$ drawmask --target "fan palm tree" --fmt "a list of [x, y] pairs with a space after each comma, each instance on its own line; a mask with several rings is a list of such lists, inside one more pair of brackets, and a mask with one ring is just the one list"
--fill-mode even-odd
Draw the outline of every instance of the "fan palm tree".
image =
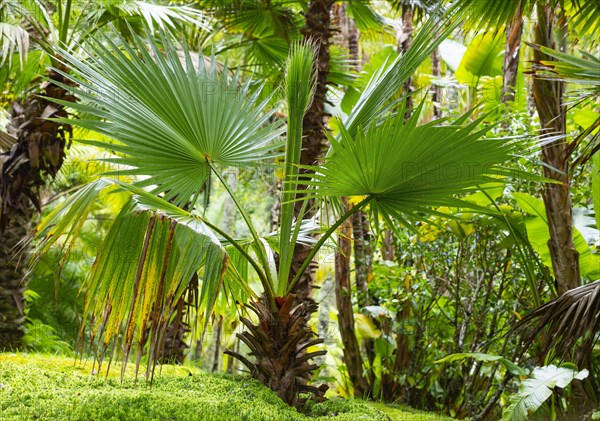
[[[205, 27], [203, 15], [192, 8], [180, 6], [164, 6], [134, 1], [113, 2], [109, 1], [83, 3], [70, 0], [50, 2], [33, 1], [4, 2], [0, 7], [3, 22], [0, 27], [0, 61], [7, 65], [0, 74], [0, 81], [3, 91], [8, 82], [8, 98], [13, 98], [7, 133], [0, 133], [5, 142], [0, 142], [0, 230], [4, 239], [0, 247], [0, 349], [15, 349], [23, 346], [25, 311], [24, 293], [27, 287], [26, 257], [28, 250], [21, 244], [30, 232], [41, 209], [39, 193], [56, 175], [63, 163], [70, 140], [70, 124], [44, 120], [49, 117], [67, 117], [63, 105], [53, 103], [51, 99], [74, 100], [65, 85], [72, 84], [60, 71], [66, 70], [56, 55], [56, 48], [60, 46], [69, 50], [75, 49], [110, 21], [123, 28], [129, 23], [141, 31], [140, 21], [145, 20], [149, 28], [156, 26], [170, 30], [183, 22]], [[49, 62], [56, 70], [44, 71]], [[40, 84], [39, 73], [44, 79]]]
[[[517, 144], [500, 140], [483, 139], [487, 130], [478, 129], [480, 120], [467, 124], [468, 114], [447, 126], [438, 121], [418, 126], [418, 112], [404, 122], [404, 108], [382, 120], [389, 98], [442, 40], [432, 32], [434, 21], [427, 21], [407, 53], [373, 76], [337, 137], [327, 134], [332, 146], [322, 166], [301, 165], [302, 123], [316, 86], [314, 45], [297, 43], [290, 52], [285, 79], [287, 125], [271, 122], [267, 104], [225, 69], [218, 71], [214, 58], [208, 68], [196, 66], [185, 48], [183, 61], [168, 37], [160, 36], [161, 48], [151, 42], [149, 53], [145, 39], [132, 35], [135, 49], [104, 36], [86, 49], [87, 61], [63, 49], [59, 52], [70, 73], [56, 70], [70, 81], [78, 102], [53, 100], [80, 113], [79, 120], [53, 119], [93, 130], [115, 140], [89, 142], [119, 154], [111, 161], [120, 166], [113, 174], [139, 177], [132, 184], [105, 177], [87, 185], [58, 208], [37, 228], [38, 254], [59, 243], [68, 253], [98, 194], [118, 188], [129, 197], [104, 239], [84, 288], [86, 293], [82, 327], [89, 322], [100, 362], [120, 349], [125, 363], [134, 350], [138, 367], [143, 353], [148, 352], [147, 378], [152, 378], [154, 363], [161, 358], [162, 343], [178, 302], [196, 272], [200, 280], [198, 303], [207, 321], [218, 299], [246, 302], [249, 313], [240, 318], [247, 330], [238, 336], [249, 347], [252, 358], [227, 350], [247, 366], [252, 374], [277, 392], [289, 404], [301, 406], [300, 392], [324, 392], [307, 384], [317, 366], [309, 361], [326, 351], [311, 348], [322, 342], [308, 326], [306, 315], [315, 309], [311, 301], [299, 300], [294, 291], [315, 255], [345, 221], [361, 210], [387, 223], [391, 229], [414, 218], [431, 215], [438, 206], [473, 206], [456, 199], [456, 194], [471, 192], [489, 181], [506, 180], [518, 173], [503, 168]], [[282, 144], [277, 139], [286, 131], [283, 197], [279, 231], [271, 236], [260, 235], [241, 201], [222, 174], [225, 169], [271, 162]], [[199, 196], [210, 173], [224, 187], [252, 235], [248, 239], [234, 239], [228, 232], [201, 216]], [[334, 220], [323, 218], [324, 234], [312, 246], [301, 266], [294, 271], [292, 264], [304, 217], [312, 204], [334, 210]], [[343, 196], [358, 198], [354, 206], [339, 213]], [[263, 286], [257, 296], [249, 286], [253, 277]], [[444, 28], [444, 36], [456, 27], [453, 20]], [[300, 168], [308, 169], [313, 176], [299, 176]], [[274, 264], [274, 253], [279, 254], [279, 267]], [[296, 217], [295, 202], [302, 203]]]

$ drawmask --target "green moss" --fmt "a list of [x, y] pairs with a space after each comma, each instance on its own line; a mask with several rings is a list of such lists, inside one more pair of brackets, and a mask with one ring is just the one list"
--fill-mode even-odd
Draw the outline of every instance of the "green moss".
[[427, 418], [425, 413], [417, 413], [356, 400], [334, 399], [318, 404], [310, 403], [306, 414], [301, 414], [281, 401], [273, 392], [258, 382], [241, 376], [207, 374], [193, 368], [169, 366], [158, 367], [153, 386], [149, 387], [142, 378], [136, 383], [134, 365], [128, 365], [124, 381], [120, 382], [120, 364], [114, 364], [107, 377], [103, 367], [101, 375], [92, 374], [93, 364], [89, 361], [77, 362], [73, 359], [37, 354], [0, 354], [0, 417], [1, 421], [24, 420], [146, 420], [208, 420], [212, 421], [261, 420], [289, 421], [300, 420], [332, 420], [343, 421], [366, 420], [372, 421], [387, 420], [417, 421], [442, 420], [442, 418]]
[[415, 410], [415, 409], [397, 405], [393, 405], [376, 402], [363, 402], [369, 406], [375, 408], [383, 412], [393, 420], [400, 421], [455, 421], [454, 419], [443, 415]]
[[117, 364], [106, 379], [104, 371], [101, 375], [92, 375], [92, 365], [89, 361], [75, 364], [73, 359], [48, 356], [37, 354], [0, 354], [0, 419], [5, 420], [162, 420], [327, 420], [389, 420], [382, 412], [358, 402], [340, 399], [312, 406], [308, 415], [301, 414], [281, 401], [274, 393], [257, 382], [240, 376], [212, 375], [188, 368], [164, 366], [161, 374], [156, 376], [151, 388], [142, 380], [135, 382], [133, 366], [128, 366], [125, 379], [122, 384], [119, 377], [120, 368]]

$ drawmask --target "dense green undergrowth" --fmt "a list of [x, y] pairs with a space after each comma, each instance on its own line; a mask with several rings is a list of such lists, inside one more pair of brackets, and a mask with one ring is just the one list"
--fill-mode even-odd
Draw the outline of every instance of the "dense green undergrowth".
[[186, 367], [163, 366], [161, 374], [157, 375], [151, 388], [141, 379], [136, 383], [133, 366], [128, 366], [124, 381], [119, 380], [120, 366], [116, 364], [108, 375], [92, 374], [93, 367], [90, 361], [77, 362], [73, 359], [36, 354], [0, 354], [0, 420], [170, 420], [340, 420], [388, 420], [419, 421], [440, 420], [439, 416], [386, 407], [382, 405], [375, 407], [359, 401], [340, 399], [310, 405], [307, 414], [301, 414], [285, 404], [272, 392], [254, 380], [239, 376], [208, 374]]

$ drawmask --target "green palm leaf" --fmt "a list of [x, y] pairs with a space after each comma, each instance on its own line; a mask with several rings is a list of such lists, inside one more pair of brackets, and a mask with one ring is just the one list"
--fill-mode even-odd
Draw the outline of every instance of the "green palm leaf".
[[478, 120], [465, 128], [457, 125], [441, 126], [435, 122], [421, 126], [417, 126], [418, 112], [407, 122], [403, 122], [403, 111], [377, 127], [373, 125], [365, 132], [358, 130], [355, 136], [343, 127], [339, 139], [330, 137], [334, 154], [317, 171], [315, 178], [304, 183], [314, 186], [313, 196], [319, 198], [330, 196], [363, 197], [370, 200], [370, 207], [372, 212], [404, 221], [403, 215], [432, 214], [434, 207], [445, 206], [471, 207], [475, 206], [456, 199], [455, 195], [475, 191], [476, 186], [495, 181], [506, 181], [509, 176], [518, 175], [501, 165], [510, 159], [515, 146], [509, 142], [482, 138], [487, 130], [475, 131]]
[[119, 143], [88, 142], [121, 153], [122, 157], [110, 160], [128, 167], [119, 173], [146, 176], [145, 180], [137, 183], [141, 186], [155, 186], [154, 193], [165, 192], [168, 199], [179, 205], [187, 204], [200, 190], [208, 175], [210, 163], [232, 166], [248, 166], [272, 156], [273, 141], [281, 132], [281, 125], [269, 123], [270, 113], [264, 113], [266, 102], [257, 104], [259, 91], [251, 95], [246, 87], [240, 87], [237, 75], [229, 80], [227, 68], [218, 73], [214, 57], [209, 68], [202, 66], [195, 67], [188, 51], [184, 51], [184, 64], [173, 44], [163, 37], [164, 55], [154, 43], [149, 53], [140, 38], [135, 37], [136, 51], [124, 45], [119, 46], [103, 36], [106, 46], [98, 41], [94, 42], [87, 52], [93, 59], [83, 61], [65, 51], [61, 52], [76, 76], [68, 76], [80, 86], [74, 90], [81, 101], [76, 103], [64, 103], [87, 117], [69, 122], [116, 139]]

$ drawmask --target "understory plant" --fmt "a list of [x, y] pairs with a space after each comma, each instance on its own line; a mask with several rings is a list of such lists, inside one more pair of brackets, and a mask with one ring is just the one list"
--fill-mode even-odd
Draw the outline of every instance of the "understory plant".
[[[502, 166], [516, 153], [517, 142], [486, 138], [487, 128], [480, 129], [482, 119], [470, 121], [470, 113], [452, 122], [438, 120], [419, 125], [419, 107], [405, 120], [405, 108], [388, 100], [456, 24], [449, 24], [442, 34], [431, 31], [433, 21], [426, 24], [408, 52], [374, 74], [347, 120], [338, 122], [339, 132], [328, 135], [331, 146], [322, 165], [316, 167], [299, 165], [303, 115], [311, 100], [315, 82], [315, 47], [309, 43], [294, 44], [290, 50], [285, 77], [285, 121], [276, 118], [275, 110], [268, 110], [269, 99], [264, 100], [225, 65], [177, 47], [163, 35], [152, 42], [133, 35], [133, 47], [105, 36], [86, 47], [86, 59], [61, 51], [78, 102], [57, 101], [77, 115], [69, 123], [105, 135], [104, 140], [87, 142], [114, 152], [115, 170], [79, 189], [37, 227], [38, 254], [47, 252], [54, 243], [69, 253], [99, 195], [120, 193], [122, 207], [99, 248], [83, 290], [85, 294], [82, 331], [88, 327], [99, 364], [119, 353], [124, 364], [134, 356], [138, 370], [144, 354], [148, 359], [146, 378], [152, 378], [156, 361], [160, 360], [167, 329], [182, 305], [192, 304], [206, 325], [217, 307], [240, 303], [240, 319], [246, 330], [238, 336], [249, 347], [250, 355], [226, 351], [244, 363], [252, 375], [274, 390], [288, 405], [302, 406], [301, 392], [323, 393], [324, 389], [309, 384], [317, 365], [310, 360], [327, 351], [315, 347], [321, 343], [307, 322], [316, 305], [312, 300], [300, 300], [295, 287], [323, 245], [336, 233], [341, 224], [360, 210], [392, 229], [435, 214], [440, 206], [471, 208], [475, 205], [459, 200], [458, 195], [472, 192], [489, 183], [505, 182], [519, 173]], [[285, 155], [281, 213], [278, 231], [267, 236], [258, 232], [246, 205], [228, 183], [223, 174], [233, 167], [272, 166], [282, 147]], [[202, 196], [211, 180], [222, 185], [250, 232], [250, 238], [234, 238], [231, 233], [205, 218]], [[322, 235], [316, 240], [306, 240], [304, 217], [310, 210], [316, 213]], [[299, 270], [290, 270], [295, 248], [302, 241], [309, 243], [310, 252]], [[294, 218], [295, 203], [300, 202], [301, 212]], [[342, 206], [346, 198], [352, 198], [353, 207]], [[251, 288], [253, 279], [259, 281], [260, 291]], [[300, 167], [308, 169], [307, 176], [299, 176]]]

